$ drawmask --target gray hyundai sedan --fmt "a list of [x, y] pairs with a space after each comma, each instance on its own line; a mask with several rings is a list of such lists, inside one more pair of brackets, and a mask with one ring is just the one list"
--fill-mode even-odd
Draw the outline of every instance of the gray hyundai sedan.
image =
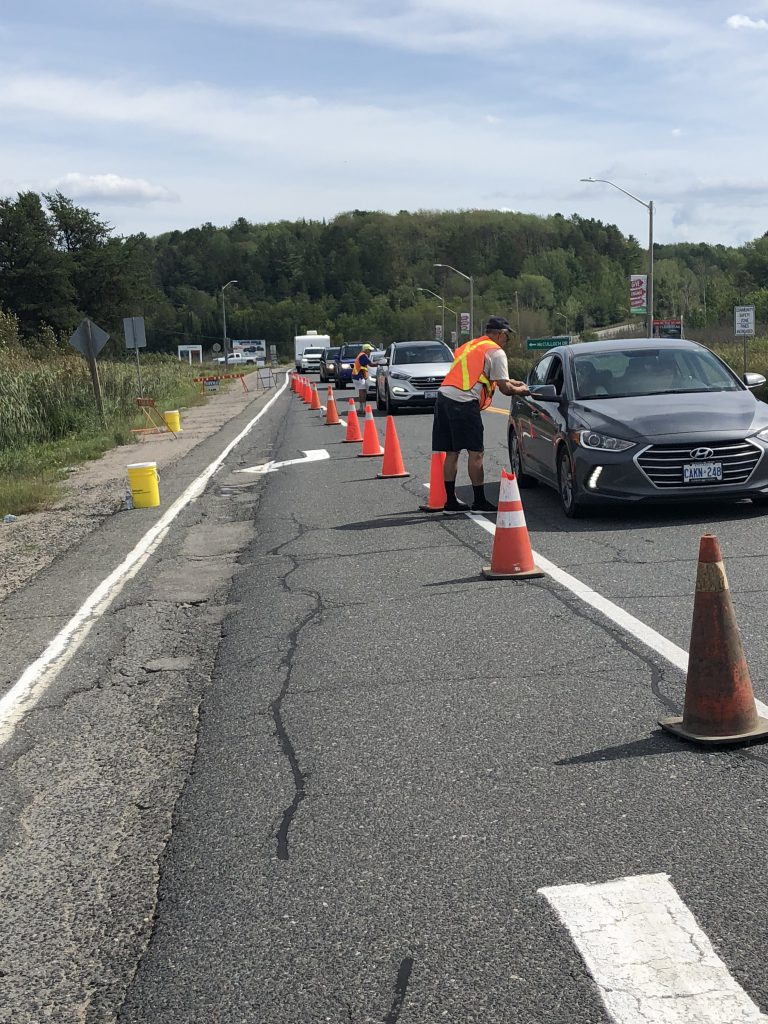
[[768, 405], [756, 399], [749, 390], [765, 383], [763, 375], [748, 373], [743, 381], [708, 348], [689, 340], [631, 339], [560, 346], [547, 353], [527, 375], [531, 396], [511, 400], [508, 437], [510, 463], [522, 487], [541, 481], [557, 489], [565, 515], [578, 518], [588, 506], [608, 502], [635, 502], [750, 497], [755, 504], [768, 504]]

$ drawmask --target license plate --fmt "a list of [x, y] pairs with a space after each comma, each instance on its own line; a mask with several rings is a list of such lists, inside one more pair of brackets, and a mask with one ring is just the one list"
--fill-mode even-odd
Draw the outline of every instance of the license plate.
[[723, 478], [722, 473], [722, 464], [718, 462], [700, 462], [702, 463], [683, 464], [684, 483], [692, 483], [714, 481], [721, 482]]
[[436, 389], [431, 391], [425, 391], [425, 398], [428, 399], [436, 399], [437, 397], [437, 393]]

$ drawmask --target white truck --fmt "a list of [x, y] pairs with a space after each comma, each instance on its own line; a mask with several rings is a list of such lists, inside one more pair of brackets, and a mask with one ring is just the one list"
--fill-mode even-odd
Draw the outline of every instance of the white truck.
[[[297, 335], [294, 339], [295, 353], [295, 369], [300, 372], [319, 368], [320, 355], [323, 349], [331, 346], [331, 340], [329, 335], [321, 334], [313, 330], [301, 335]], [[306, 350], [313, 350], [305, 355]]]

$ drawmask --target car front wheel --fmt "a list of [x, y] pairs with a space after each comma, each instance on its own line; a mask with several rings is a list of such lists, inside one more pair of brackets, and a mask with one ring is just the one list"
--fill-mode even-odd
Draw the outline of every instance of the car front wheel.
[[523, 466], [522, 453], [520, 449], [519, 441], [515, 429], [511, 427], [508, 434], [508, 444], [510, 467], [516, 478], [520, 487], [525, 488], [535, 486], [539, 483], [535, 478], [525, 473]]
[[579, 518], [584, 514], [583, 507], [579, 499], [578, 488], [575, 477], [572, 461], [566, 448], [562, 446], [559, 451], [557, 463], [557, 473], [558, 489], [563, 510], [566, 516], [570, 518]]
[[397, 405], [392, 401], [388, 386], [385, 389], [385, 394], [384, 409], [387, 415], [395, 415], [398, 411]]

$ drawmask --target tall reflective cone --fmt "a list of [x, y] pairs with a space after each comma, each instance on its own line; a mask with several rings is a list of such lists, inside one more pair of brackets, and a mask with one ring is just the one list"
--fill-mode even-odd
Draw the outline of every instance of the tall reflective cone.
[[321, 405], [317, 388], [314, 384], [311, 387], [311, 391], [310, 406], [309, 404], [310, 411], [318, 411], [321, 409]]
[[326, 408], [325, 425], [338, 425], [340, 422], [334, 396], [331, 388], [329, 386], [328, 392]]
[[384, 455], [381, 472], [377, 473], [377, 477], [381, 478], [396, 477], [400, 478], [411, 476], [405, 469], [393, 416], [389, 415], [386, 421]]
[[373, 417], [371, 405], [366, 405], [366, 410], [364, 422], [363, 441], [362, 451], [358, 453], [358, 457], [375, 457], [384, 455], [384, 450], [381, 446], [375, 423]]
[[665, 729], [685, 739], [702, 744], [734, 744], [768, 736], [768, 719], [759, 716], [755, 703], [750, 676], [737, 626], [727, 578], [718, 542], [714, 535], [703, 535], [700, 544], [683, 716], [660, 720], [659, 724]]
[[309, 380], [305, 378], [303, 396], [303, 400], [305, 404], [310, 405], [312, 400], [312, 388]]
[[429, 494], [427, 503], [419, 506], [421, 511], [433, 513], [442, 513], [447, 500], [444, 478], [444, 464], [446, 456], [446, 452], [433, 452], [431, 457]]
[[359, 422], [354, 400], [350, 398], [349, 403], [349, 408], [347, 420], [347, 428], [346, 435], [344, 439], [345, 443], [352, 442], [363, 442], [363, 436], [360, 429]]
[[515, 475], [502, 470], [495, 532], [492, 550], [491, 565], [483, 568], [482, 573], [488, 578], [532, 578], [541, 577], [545, 574], [535, 565], [519, 490]]

